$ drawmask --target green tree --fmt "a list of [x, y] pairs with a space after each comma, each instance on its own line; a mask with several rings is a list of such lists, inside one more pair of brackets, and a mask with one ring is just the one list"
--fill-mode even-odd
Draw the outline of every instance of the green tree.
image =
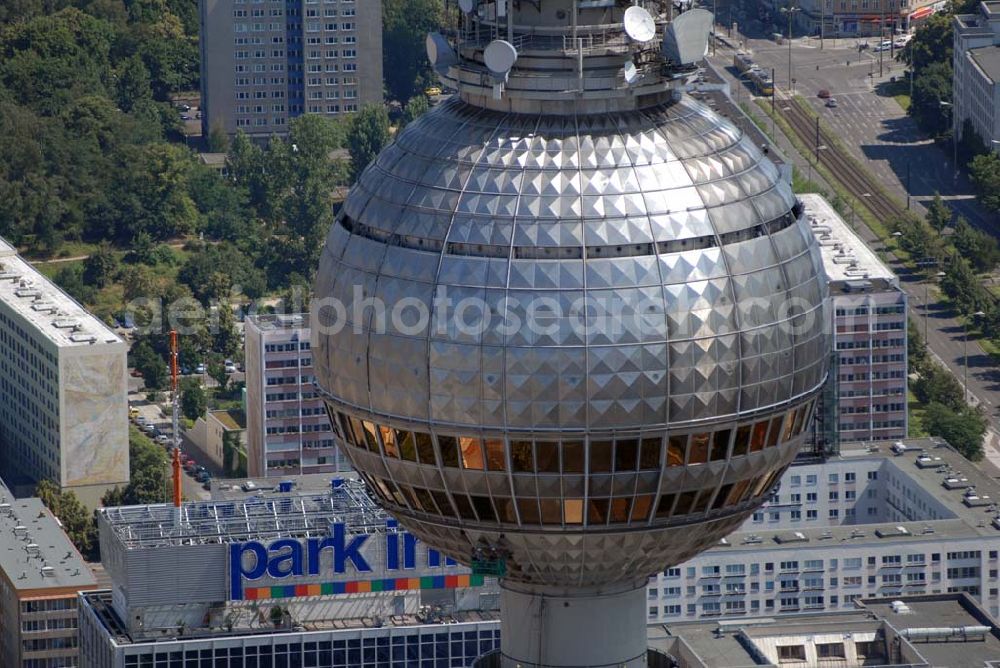
[[184, 378], [180, 384], [181, 397], [180, 402], [180, 408], [183, 415], [190, 420], [195, 420], [204, 415], [207, 407], [207, 398], [203, 388], [197, 378]]
[[166, 387], [168, 375], [165, 359], [152, 348], [148, 341], [143, 340], [133, 345], [130, 351], [131, 364], [143, 377], [145, 386], [150, 389], [158, 390]]
[[914, 67], [917, 74], [936, 63], [950, 63], [952, 59], [953, 45], [953, 35], [952, 16], [948, 13], [941, 13], [933, 15], [918, 28], [907, 48], [898, 51], [898, 59]]
[[212, 350], [229, 359], [235, 358], [240, 352], [242, 345], [240, 334], [236, 327], [236, 319], [231, 305], [227, 302], [219, 304], [215, 322], [212, 323]]
[[908, 214], [895, 221], [893, 225], [894, 230], [900, 233], [899, 243], [904, 250], [916, 259], [941, 257], [943, 251], [940, 237], [933, 231], [925, 221], [916, 216]]
[[964, 315], [970, 315], [978, 311], [989, 309], [994, 300], [984, 288], [968, 260], [957, 253], [950, 257], [945, 267], [945, 275], [940, 282], [943, 290], [952, 300], [957, 310]]
[[103, 243], [84, 261], [83, 270], [83, 280], [87, 283], [102, 288], [111, 283], [116, 279], [119, 269], [119, 261], [116, 253], [107, 243]]
[[74, 263], [70, 263], [61, 267], [54, 277], [54, 282], [79, 302], [85, 304], [92, 304], [96, 295], [96, 291], [93, 285], [84, 280], [84, 271], [81, 265]]
[[926, 404], [937, 403], [945, 406], [952, 410], [961, 410], [965, 404], [963, 388], [956, 378], [947, 369], [934, 362], [923, 365], [920, 371], [920, 376], [913, 384], [913, 392], [919, 401]]
[[209, 152], [218, 153], [227, 153], [229, 149], [229, 138], [224, 129], [217, 125], [213, 125], [209, 132], [208, 141], [208, 148]]
[[152, 101], [152, 93], [149, 72], [139, 56], [131, 56], [125, 60], [119, 68], [117, 73], [116, 90], [117, 102], [122, 111], [129, 113], [142, 103]]
[[944, 202], [939, 193], [935, 193], [935, 197], [928, 206], [925, 220], [935, 230], [940, 233], [951, 223], [952, 214], [951, 210]]
[[443, 22], [443, 0], [385, 0], [383, 4], [383, 65], [387, 92], [390, 99], [402, 102], [419, 93], [431, 79], [432, 75], [426, 53], [425, 41], [427, 33], [439, 29]]
[[976, 272], [984, 273], [992, 271], [1000, 259], [1000, 251], [996, 238], [971, 226], [961, 215], [957, 220], [951, 240], [959, 254], [968, 261]]
[[210, 361], [207, 367], [208, 374], [218, 383], [218, 393], [225, 393], [229, 378], [222, 360], [219, 356], [214, 356]]
[[979, 411], [967, 406], [957, 411], [939, 403], [933, 402], [926, 407], [923, 419], [923, 426], [931, 436], [940, 436], [970, 461], [979, 461], [983, 456], [983, 438], [986, 428], [986, 421]]
[[97, 529], [94, 517], [79, 500], [73, 491], [62, 491], [56, 483], [50, 480], [41, 480], [36, 487], [35, 494], [42, 502], [60, 521], [63, 529], [74, 545], [84, 558], [88, 560], [94, 560], [98, 553]]
[[978, 201], [991, 212], [1000, 212], [1000, 156], [993, 152], [989, 152], [974, 157], [969, 165], [971, 178], [976, 191]]
[[383, 105], [367, 105], [354, 117], [348, 137], [348, 145], [351, 158], [351, 167], [355, 179], [363, 172], [370, 162], [374, 160], [381, 151], [391, 140], [390, 123], [387, 111]]
[[403, 115], [401, 123], [401, 127], [405, 127], [428, 111], [430, 107], [427, 97], [421, 93], [409, 99], [403, 110]]
[[950, 118], [951, 108], [943, 106], [942, 102], [950, 104], [952, 97], [952, 72], [950, 61], [946, 62], [934, 62], [915, 72], [912, 98], [908, 112], [923, 130], [932, 135], [939, 136], [946, 134], [950, 129]]
[[922, 335], [915, 322], [911, 317], [908, 321], [907, 332], [907, 347], [908, 373], [920, 373], [928, 362], [927, 347]]
[[130, 476], [128, 485], [110, 490], [102, 497], [102, 505], [107, 506], [132, 505], [144, 505], [165, 502], [167, 498], [170, 477], [167, 456], [164, 450], [135, 427], [130, 425], [129, 434]]

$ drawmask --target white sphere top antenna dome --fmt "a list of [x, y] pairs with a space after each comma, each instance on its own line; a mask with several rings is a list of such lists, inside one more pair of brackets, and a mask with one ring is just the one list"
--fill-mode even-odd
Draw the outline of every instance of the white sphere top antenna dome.
[[462, 12], [469, 14], [473, 12], [476, 8], [477, 0], [459, 0], [458, 5]]
[[509, 72], [517, 61], [518, 55], [516, 48], [510, 43], [505, 40], [494, 40], [485, 48], [483, 56], [485, 65], [492, 73], [503, 75]]
[[637, 42], [646, 42], [651, 40], [655, 37], [656, 31], [656, 27], [655, 22], [651, 14], [645, 8], [638, 6], [632, 6], [625, 10], [623, 19], [625, 32], [632, 39]]

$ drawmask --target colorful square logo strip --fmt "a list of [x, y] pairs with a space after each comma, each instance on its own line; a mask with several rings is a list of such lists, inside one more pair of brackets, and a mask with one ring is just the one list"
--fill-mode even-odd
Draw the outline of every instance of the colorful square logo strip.
[[448, 589], [483, 586], [485, 576], [479, 575], [461, 574], [459, 575], [443, 575], [408, 578], [390, 578], [370, 580], [342, 581], [317, 584], [283, 585], [260, 587], [247, 587], [244, 591], [244, 598], [248, 600], [257, 600], [362, 593], [390, 591]]

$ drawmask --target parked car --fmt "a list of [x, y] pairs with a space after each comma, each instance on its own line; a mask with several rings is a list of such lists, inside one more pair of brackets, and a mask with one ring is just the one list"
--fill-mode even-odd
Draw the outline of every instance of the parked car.
[[224, 368], [226, 373], [235, 373], [237, 370], [236, 364], [231, 360], [224, 360]]
[[200, 363], [195, 367], [194, 372], [197, 374], [202, 374], [206, 373], [206, 366], [204, 363]]
[[159, 435], [159, 430], [154, 424], [148, 424], [143, 427], [143, 431], [148, 435], [152, 437]]
[[826, 101], [826, 102], [825, 106], [829, 108], [836, 108], [838, 107], [838, 103], [836, 99], [832, 98], [831, 98]]
[[211, 473], [207, 471], [201, 471], [196, 474], [195, 479], [198, 482], [203, 483], [207, 482], [212, 479]]
[[135, 424], [141, 427], [145, 426], [148, 422], [146, 418], [141, 415], [137, 415], [134, 420]]
[[825, 89], [820, 89], [817, 94], [817, 96], [821, 99], [826, 99], [830, 98], [831, 94], [829, 90]]
[[211, 479], [204, 481], [202, 486], [206, 491], [210, 491], [211, 489]]
[[892, 49], [892, 41], [888, 40], [885, 40], [873, 48], [873, 52], [879, 52], [888, 51]]
[[187, 112], [191, 110], [191, 106], [185, 103], [183, 103], [178, 105], [178, 109], [183, 112]]
[[155, 438], [156, 442], [165, 445], [170, 445], [170, 438], [166, 434], [160, 433]]
[[139, 412], [138, 408], [131, 406], [129, 408], [129, 417], [133, 420], [139, 416]]
[[424, 90], [426, 97], [435, 97], [440, 96], [442, 93], [441, 87], [433, 86], [428, 88]]

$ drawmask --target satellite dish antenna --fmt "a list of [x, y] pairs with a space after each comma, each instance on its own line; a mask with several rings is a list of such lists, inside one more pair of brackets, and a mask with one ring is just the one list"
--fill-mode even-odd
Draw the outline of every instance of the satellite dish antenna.
[[623, 68], [623, 72], [626, 83], [630, 85], [634, 84], [639, 79], [639, 73], [635, 64], [631, 61], [627, 61]]
[[468, 14], [472, 13], [476, 8], [477, 0], [459, 0], [458, 4], [460, 9], [465, 13]]
[[623, 19], [625, 32], [633, 40], [640, 43], [652, 40], [655, 36], [656, 28], [654, 19], [647, 10], [642, 7], [634, 5], [625, 10]]
[[484, 52], [484, 61], [488, 69], [494, 74], [503, 77], [512, 69], [517, 60], [518, 56], [516, 48], [511, 44], [504, 40], [493, 40], [486, 48]]
[[440, 68], [445, 68], [457, 62], [458, 60], [457, 54], [448, 41], [441, 33], [436, 32], [432, 32], [427, 35], [425, 44], [428, 58], [430, 63], [435, 69]]
[[703, 59], [708, 51], [709, 36], [713, 20], [713, 13], [696, 7], [676, 17], [666, 29], [663, 42], [663, 55], [677, 64], [688, 65], [693, 64]]

